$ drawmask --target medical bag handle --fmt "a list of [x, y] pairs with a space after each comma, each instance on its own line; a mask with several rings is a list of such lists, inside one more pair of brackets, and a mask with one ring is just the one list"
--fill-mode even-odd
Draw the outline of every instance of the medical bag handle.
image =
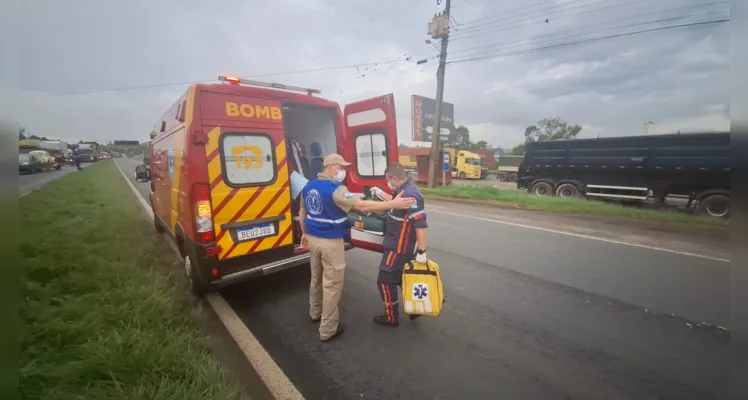
[[[412, 262], [413, 260], [412, 258], [411, 260], [407, 262], [407, 268], [405, 269], [412, 271], [414, 270], [414, 266]], [[427, 271], [433, 273], [436, 272], [432, 270], [430, 266], [430, 263], [431, 261], [427, 259], [427, 262], [425, 263]]]

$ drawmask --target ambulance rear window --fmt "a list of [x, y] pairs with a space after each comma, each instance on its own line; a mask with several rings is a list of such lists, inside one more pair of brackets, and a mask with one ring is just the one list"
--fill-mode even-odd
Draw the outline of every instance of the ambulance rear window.
[[236, 187], [265, 185], [274, 182], [276, 178], [276, 159], [271, 138], [265, 134], [257, 133], [225, 133], [221, 140], [221, 150], [224, 180], [228, 185]]
[[355, 140], [356, 154], [356, 165], [358, 173], [361, 177], [384, 177], [387, 164], [387, 139], [385, 134], [377, 132], [375, 133], [368, 133], [357, 136]]

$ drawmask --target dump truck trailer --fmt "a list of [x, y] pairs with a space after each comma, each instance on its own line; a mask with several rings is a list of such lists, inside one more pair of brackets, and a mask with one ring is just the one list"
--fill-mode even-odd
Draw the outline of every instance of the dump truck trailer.
[[695, 206], [702, 212], [717, 217], [730, 217], [730, 132], [690, 133], [606, 138], [541, 141], [528, 144], [525, 156], [518, 170], [518, 188], [525, 189], [538, 196], [581, 197], [605, 198], [626, 201], [639, 201], [654, 200], [656, 205], [664, 204], [668, 195], [680, 195], [688, 197], [687, 207]]

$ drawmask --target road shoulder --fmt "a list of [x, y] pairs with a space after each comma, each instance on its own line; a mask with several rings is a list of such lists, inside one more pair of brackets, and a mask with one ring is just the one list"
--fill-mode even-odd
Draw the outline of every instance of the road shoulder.
[[[240, 383], [252, 399], [286, 399], [290, 400], [303, 399], [303, 397], [277, 364], [228, 305], [219, 293], [210, 293], [199, 304], [196, 318], [202, 322], [208, 337], [208, 342], [215, 355], [221, 363]], [[153, 215], [148, 202], [134, 185], [130, 176], [123, 170], [123, 166], [117, 163], [120, 172], [135, 196], [146, 219], [153, 220]], [[169, 236], [164, 233], [161, 238], [171, 249], [169, 256], [173, 257], [176, 265], [180, 263], [176, 246]]]

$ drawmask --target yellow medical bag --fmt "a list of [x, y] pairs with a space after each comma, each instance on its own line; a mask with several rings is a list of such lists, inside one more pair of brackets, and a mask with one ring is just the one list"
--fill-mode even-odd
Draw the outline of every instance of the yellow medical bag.
[[405, 265], [403, 273], [402, 284], [404, 307], [405, 313], [412, 315], [435, 316], [439, 315], [444, 301], [443, 286], [440, 276], [439, 267], [434, 261], [428, 259], [425, 264], [412, 260]]

